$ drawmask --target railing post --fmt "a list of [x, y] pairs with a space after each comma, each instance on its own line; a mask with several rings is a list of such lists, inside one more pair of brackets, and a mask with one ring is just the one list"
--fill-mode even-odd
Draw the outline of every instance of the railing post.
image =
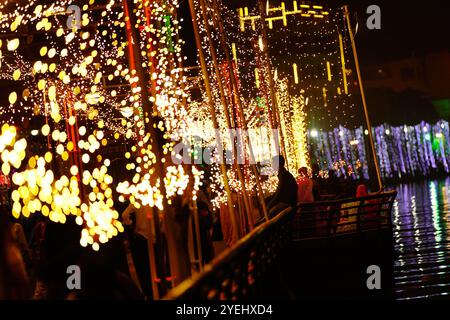
[[361, 200], [358, 207], [357, 212], [357, 229], [359, 234], [361, 234], [362, 230], [361, 229], [361, 214], [363, 214], [363, 208], [365, 200]]
[[[333, 212], [335, 211], [331, 208], [329, 209], [332, 209], [328, 211], [327, 231], [327, 235], [329, 239], [331, 239], [332, 229], [331, 231], [332, 226]], [[339, 208], [338, 210], [340, 210]]]

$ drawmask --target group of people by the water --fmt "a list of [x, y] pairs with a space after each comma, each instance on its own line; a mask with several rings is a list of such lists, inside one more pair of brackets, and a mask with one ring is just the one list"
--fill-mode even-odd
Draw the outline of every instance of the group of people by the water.
[[295, 208], [300, 205], [297, 211], [298, 229], [305, 233], [300, 236], [318, 236], [325, 233], [341, 233], [357, 231], [357, 227], [367, 230], [379, 227], [380, 223], [386, 223], [379, 214], [382, 204], [379, 199], [371, 198], [366, 185], [363, 180], [355, 181], [349, 181], [344, 178], [338, 179], [336, 172], [329, 171], [330, 179], [324, 179], [319, 175], [317, 166], [313, 166], [311, 171], [305, 167], [299, 168], [297, 180], [286, 168], [283, 156], [274, 157], [274, 165], [280, 164], [278, 173], [279, 181], [276, 192], [269, 200], [270, 217], [273, 217], [288, 207]]
[[365, 197], [369, 195], [367, 186], [363, 180], [349, 181], [342, 177], [338, 177], [337, 173], [332, 170], [328, 171], [328, 178], [323, 178], [319, 173], [319, 166], [313, 165], [311, 171], [306, 167], [301, 167], [298, 171], [297, 179], [286, 167], [284, 156], [278, 156], [273, 158], [273, 166], [279, 166], [278, 175], [279, 181], [276, 192], [269, 198], [268, 204], [269, 210], [276, 211], [276, 209], [285, 206], [295, 207], [298, 203], [311, 203], [317, 201], [326, 200], [341, 199], [359, 197]]

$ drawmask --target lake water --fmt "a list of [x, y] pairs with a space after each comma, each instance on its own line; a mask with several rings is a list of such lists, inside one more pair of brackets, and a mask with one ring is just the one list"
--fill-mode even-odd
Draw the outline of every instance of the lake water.
[[450, 299], [450, 177], [445, 180], [420, 182], [412, 184], [404, 184], [396, 187], [398, 194], [393, 210], [393, 226], [396, 257], [394, 269], [396, 298], [400, 300], [411, 299]]

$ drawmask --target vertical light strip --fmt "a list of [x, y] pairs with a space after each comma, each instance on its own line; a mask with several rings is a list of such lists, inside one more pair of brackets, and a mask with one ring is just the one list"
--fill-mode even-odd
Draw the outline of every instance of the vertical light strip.
[[236, 44], [234, 43], [232, 43], [232, 48], [233, 60], [235, 61], [236, 67], [238, 63], [237, 59], [237, 55]]
[[244, 12], [243, 8], [239, 8], [240, 24], [240, 28], [241, 32], [244, 32], [245, 30], [245, 22], [243, 18], [244, 16]]
[[327, 107], [327, 90], [324, 86], [322, 89], [323, 92], [324, 106]]
[[345, 94], [348, 94], [348, 86], [347, 81], [346, 68], [344, 52], [343, 41], [342, 35], [339, 32], [339, 39], [340, 49], [341, 61], [343, 78], [344, 86], [344, 90]]
[[261, 52], [264, 51], [265, 48], [262, 36], [260, 36], [259, 39], [259, 48]]
[[331, 66], [329, 61], [327, 61], [327, 69], [328, 81], [330, 82], [332, 81]]
[[299, 83], [298, 72], [298, 68], [296, 63], [293, 64], [294, 80], [295, 84], [298, 84]]
[[285, 4], [283, 1], [281, 4], [282, 15], [283, 17], [283, 24], [286, 28], [287, 24], [287, 20], [286, 9]]
[[260, 87], [259, 72], [258, 68], [255, 68], [255, 83], [257, 88], [259, 89]]

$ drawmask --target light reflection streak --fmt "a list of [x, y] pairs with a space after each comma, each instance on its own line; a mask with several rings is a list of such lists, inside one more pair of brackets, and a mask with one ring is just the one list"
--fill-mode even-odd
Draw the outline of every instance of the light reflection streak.
[[445, 296], [450, 292], [450, 265], [449, 246], [450, 232], [448, 222], [450, 218], [450, 189], [450, 177], [443, 181], [436, 181], [412, 184], [406, 184], [398, 186], [398, 198], [394, 204], [393, 211], [393, 225], [396, 255], [396, 260], [394, 266], [394, 276], [396, 297], [398, 300], [427, 299]]

